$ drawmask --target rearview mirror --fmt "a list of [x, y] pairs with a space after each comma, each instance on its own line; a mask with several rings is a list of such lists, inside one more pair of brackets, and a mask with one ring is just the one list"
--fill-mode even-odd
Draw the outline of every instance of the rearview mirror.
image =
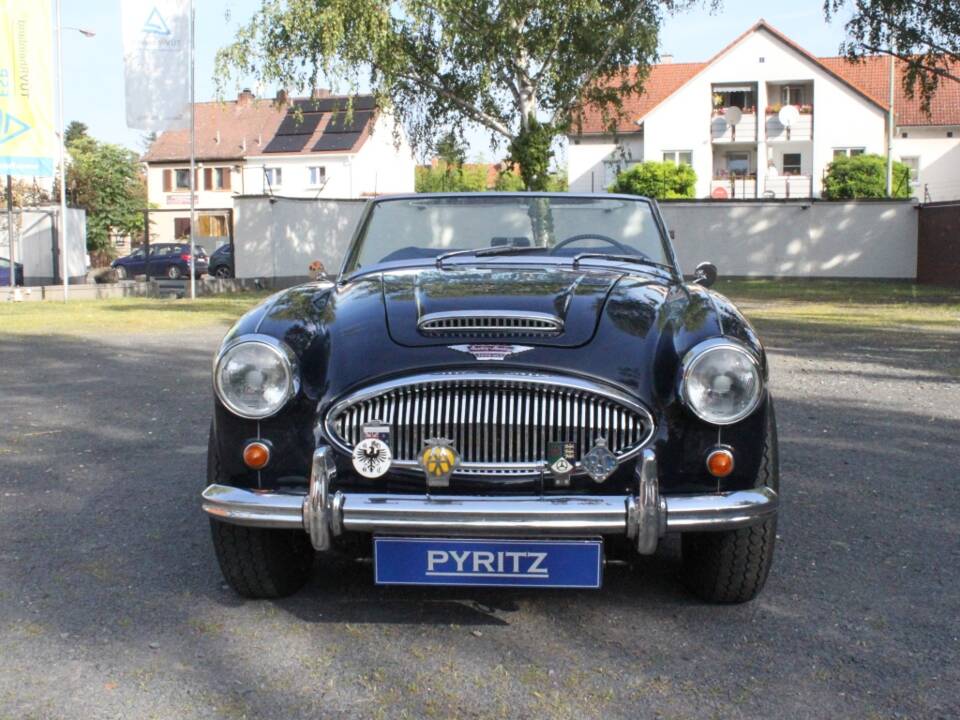
[[694, 274], [693, 282], [706, 287], [711, 287], [715, 282], [718, 276], [718, 271], [715, 265], [709, 262], [704, 262], [697, 265]]

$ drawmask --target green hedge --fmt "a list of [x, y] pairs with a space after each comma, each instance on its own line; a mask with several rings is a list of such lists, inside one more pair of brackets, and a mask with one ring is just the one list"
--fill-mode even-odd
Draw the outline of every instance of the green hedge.
[[610, 192], [639, 195], [659, 199], [672, 199], [693, 198], [695, 194], [696, 173], [689, 165], [670, 162], [660, 162], [648, 161], [636, 165], [618, 174], [614, 183], [608, 188]]
[[[823, 186], [823, 198], [830, 200], [842, 200], [866, 198], [886, 198], [886, 157], [876, 154], [863, 154], [850, 157], [839, 157], [833, 160], [828, 167]], [[893, 165], [892, 198], [907, 198], [911, 196], [910, 177], [910, 170], [905, 164], [895, 161]]]

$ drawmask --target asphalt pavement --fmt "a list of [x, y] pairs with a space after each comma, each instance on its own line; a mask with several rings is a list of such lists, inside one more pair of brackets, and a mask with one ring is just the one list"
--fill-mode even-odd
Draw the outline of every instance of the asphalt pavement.
[[199, 503], [211, 403], [210, 358], [223, 329], [169, 335], [21, 338], [0, 335], [0, 718], [685, 718], [957, 718], [960, 714], [960, 334], [831, 333], [780, 323], [760, 328], [769, 346], [781, 436], [782, 506], [776, 559], [766, 589], [757, 601], [739, 606], [710, 606], [691, 597], [677, 580], [678, 544], [669, 541], [655, 557], [608, 569], [602, 591], [376, 588], [369, 564], [332, 560], [320, 561], [313, 583], [293, 598], [275, 602], [241, 600], [222, 584]]

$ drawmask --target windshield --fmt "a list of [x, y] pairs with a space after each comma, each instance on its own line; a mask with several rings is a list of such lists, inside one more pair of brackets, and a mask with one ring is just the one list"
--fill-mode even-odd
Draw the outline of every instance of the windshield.
[[582, 253], [629, 256], [673, 267], [668, 248], [649, 202], [641, 198], [558, 196], [477, 194], [460, 196], [428, 196], [378, 201], [372, 208], [345, 269], [348, 274], [367, 266], [386, 262], [437, 258], [460, 252], [463, 258], [470, 259], [474, 250], [481, 255], [521, 253], [525, 256], [547, 254], [556, 257], [574, 258]]

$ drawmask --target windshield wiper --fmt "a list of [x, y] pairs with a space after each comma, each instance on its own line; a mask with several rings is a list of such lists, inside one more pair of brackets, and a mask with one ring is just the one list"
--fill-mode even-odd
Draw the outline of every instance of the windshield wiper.
[[457, 250], [441, 254], [436, 259], [436, 268], [442, 268], [444, 260], [451, 257], [466, 255], [473, 255], [478, 257], [503, 255], [520, 254], [535, 252], [543, 252], [546, 248], [538, 246], [505, 246], [501, 247], [495, 247]]
[[654, 261], [644, 256], [634, 255], [615, 254], [600, 252], [582, 252], [573, 257], [572, 267], [576, 268], [581, 260], [585, 258], [598, 258], [616, 261], [636, 263], [665, 269], [672, 272], [675, 270], [672, 266], [662, 263]]

